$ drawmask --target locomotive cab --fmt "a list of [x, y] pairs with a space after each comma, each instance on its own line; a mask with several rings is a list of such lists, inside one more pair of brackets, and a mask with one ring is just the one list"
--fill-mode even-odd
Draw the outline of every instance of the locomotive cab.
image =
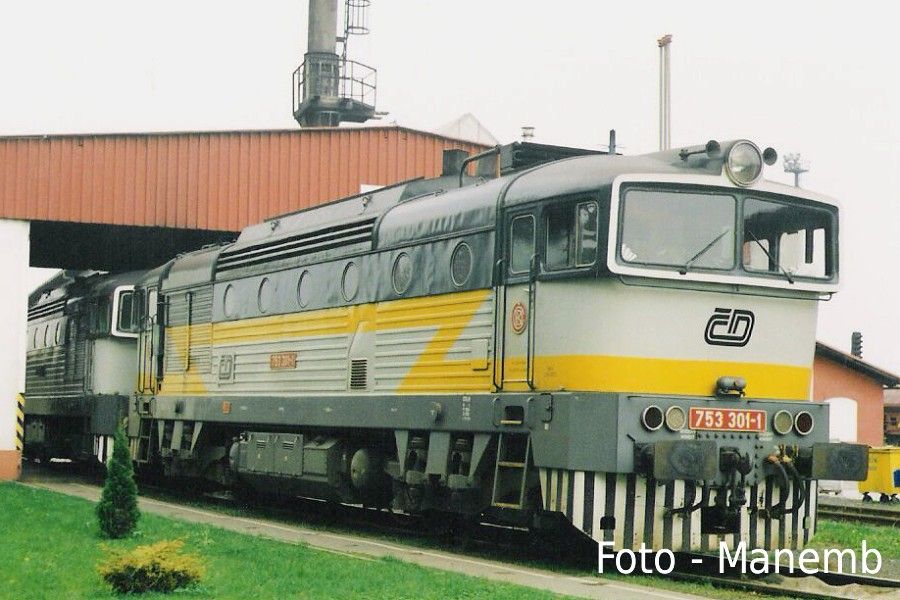
[[106, 275], [98, 273], [62, 274], [31, 295], [29, 310], [29, 347], [26, 356], [25, 421], [25, 454], [32, 457], [49, 458], [87, 459], [93, 456], [102, 461], [109, 449], [109, 441], [120, 419], [125, 413], [127, 399], [133, 391], [136, 374], [136, 342], [139, 310], [135, 305], [134, 282], [137, 274]]
[[[558, 197], [546, 199], [530, 183], [540, 171], [522, 176], [507, 192], [508, 274], [506, 318], [515, 323], [515, 309], [526, 315], [522, 331], [507, 332], [501, 363], [519, 374], [501, 379], [537, 390], [564, 390], [578, 397], [554, 406], [554, 420], [532, 434], [536, 462], [547, 466], [541, 470], [545, 509], [563, 513], [583, 532], [621, 547], [649, 546], [688, 550], [714, 548], [716, 538], [745, 539], [761, 547], [796, 546], [808, 539], [817, 479], [859, 480], [866, 476], [867, 446], [828, 443], [828, 406], [809, 401], [818, 302], [838, 289], [838, 205], [824, 196], [760, 180], [764, 154], [749, 142], [739, 141], [634, 158], [605, 159], [605, 178], [572, 160], [548, 165], [544, 174], [564, 183]], [[646, 524], [634, 514], [655, 514]], [[586, 422], [598, 425], [592, 436]]]

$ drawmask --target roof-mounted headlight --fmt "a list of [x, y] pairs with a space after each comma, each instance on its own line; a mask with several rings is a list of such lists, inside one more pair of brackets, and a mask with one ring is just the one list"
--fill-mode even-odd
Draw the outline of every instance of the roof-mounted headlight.
[[762, 173], [763, 156], [758, 147], [750, 141], [741, 141], [734, 144], [729, 151], [725, 161], [725, 170], [729, 178], [736, 184], [742, 186], [749, 186], [758, 180]]

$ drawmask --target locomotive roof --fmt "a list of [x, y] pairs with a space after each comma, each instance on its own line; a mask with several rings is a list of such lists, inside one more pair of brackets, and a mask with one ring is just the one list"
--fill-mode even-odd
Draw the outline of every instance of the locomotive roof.
[[414, 199], [394, 206], [384, 215], [378, 227], [377, 246], [381, 248], [398, 246], [418, 240], [431, 238], [453, 232], [460, 233], [493, 226], [496, 219], [497, 199], [509, 180], [507, 176], [476, 185], [468, 186], [448, 192]]
[[110, 294], [118, 287], [124, 285], [132, 285], [139, 282], [146, 272], [142, 271], [137, 271], [115, 274], [110, 274], [97, 271], [62, 271], [31, 293], [29, 297], [29, 312], [31, 313], [36, 309], [66, 300], [70, 300], [86, 297], [97, 297]]
[[[724, 159], [735, 140], [716, 146], [722, 150], [712, 157], [700, 146], [635, 156], [612, 155], [567, 148], [555, 155], [547, 154], [554, 147], [510, 145], [497, 150], [504, 176], [492, 179], [465, 176], [462, 187], [457, 176], [411, 180], [277, 217], [245, 228], [234, 244], [195, 252], [176, 258], [163, 286], [167, 290], [208, 282], [229, 270], [235, 272], [267, 263], [274, 267], [289, 265], [293, 257], [316, 252], [324, 258], [342, 256], [372, 249], [398, 247], [426, 239], [495, 227], [499, 206], [513, 206], [551, 197], [594, 191], [609, 187], [617, 176], [625, 174], [686, 174], [718, 176], [722, 174]], [[502, 158], [512, 156], [508, 165], [503, 166]], [[785, 188], [795, 194], [796, 188]]]
[[219, 246], [205, 248], [182, 255], [170, 262], [168, 272], [162, 272], [158, 275], [163, 278], [161, 292], [168, 292], [177, 289], [209, 283], [214, 278], [216, 260], [224, 247]]

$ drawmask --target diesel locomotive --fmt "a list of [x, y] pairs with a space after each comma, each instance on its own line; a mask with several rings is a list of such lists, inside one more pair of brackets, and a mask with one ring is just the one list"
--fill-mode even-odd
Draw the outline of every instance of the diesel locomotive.
[[234, 243], [187, 253], [150, 272], [75, 277], [35, 294], [30, 308], [26, 400], [26, 453], [37, 456], [103, 457], [116, 424], [126, 418], [131, 454], [138, 468], [252, 490], [443, 516], [548, 527], [565, 520], [591, 538], [624, 549], [706, 550], [743, 541], [751, 548], [800, 547], [815, 530], [817, 480], [858, 480], [866, 477], [868, 447], [828, 442], [828, 406], [809, 401], [818, 304], [839, 288], [839, 211], [836, 202], [819, 194], [766, 181], [761, 171], [776, 160], [775, 151], [741, 139], [637, 156], [625, 156], [519, 142], [470, 157], [448, 150], [442, 177], [408, 181], [248, 226]]

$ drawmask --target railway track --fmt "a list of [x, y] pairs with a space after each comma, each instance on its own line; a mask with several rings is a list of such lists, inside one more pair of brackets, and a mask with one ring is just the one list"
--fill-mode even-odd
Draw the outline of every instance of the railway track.
[[[289, 502], [264, 502], [249, 504], [229, 493], [210, 493], [174, 488], [154, 482], [141, 482], [141, 495], [155, 500], [230, 513], [236, 518], [264, 519], [279, 523], [310, 527], [346, 535], [357, 535], [425, 549], [448, 550], [473, 558], [497, 560], [498, 556], [518, 567], [568, 569], [575, 573], [596, 572], [597, 566], [594, 553], [576, 539], [536, 539], [533, 534], [522, 528], [481, 525], [464, 528], [456, 528], [409, 515], [302, 499], [293, 499]], [[759, 596], [772, 596], [821, 600], [900, 599], [900, 581], [853, 575], [829, 573], [812, 576], [786, 572], [757, 575], [742, 574], [738, 567], [719, 574], [717, 557], [678, 553], [675, 569], [671, 574], [656, 577], [696, 583], [704, 583], [720, 589], [736, 590]], [[82, 474], [82, 482], [93, 486], [102, 485], [96, 474]]]
[[891, 527], [900, 527], [900, 508], [894, 508], [890, 505], [866, 504], [853, 504], [820, 498], [818, 505], [818, 514], [819, 518], [841, 521], [851, 521]]

